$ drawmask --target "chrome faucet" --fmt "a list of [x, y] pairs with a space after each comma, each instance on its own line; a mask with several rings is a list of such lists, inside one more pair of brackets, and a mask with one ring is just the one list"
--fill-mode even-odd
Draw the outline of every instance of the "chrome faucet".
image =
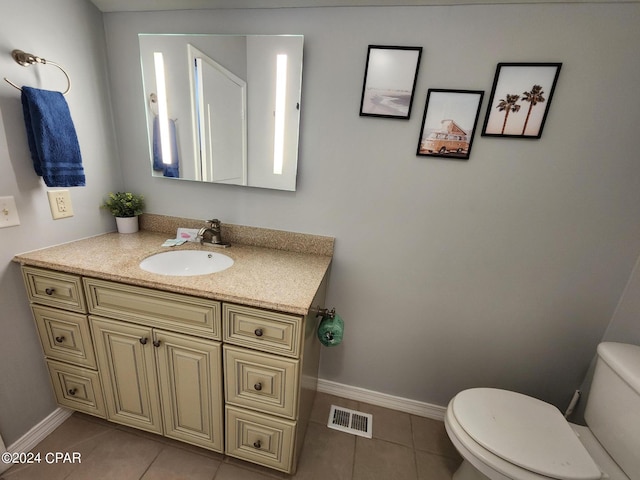
[[221, 222], [217, 219], [205, 221], [209, 225], [200, 229], [198, 233], [198, 237], [201, 244], [210, 244], [217, 247], [226, 248], [231, 245], [222, 241], [221, 226]]

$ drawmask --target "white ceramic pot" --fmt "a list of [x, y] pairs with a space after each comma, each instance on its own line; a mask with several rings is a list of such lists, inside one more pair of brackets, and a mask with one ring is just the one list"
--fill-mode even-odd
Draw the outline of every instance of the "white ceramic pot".
[[118, 232], [123, 234], [134, 233], [139, 230], [138, 215], [133, 217], [116, 217], [117, 228]]

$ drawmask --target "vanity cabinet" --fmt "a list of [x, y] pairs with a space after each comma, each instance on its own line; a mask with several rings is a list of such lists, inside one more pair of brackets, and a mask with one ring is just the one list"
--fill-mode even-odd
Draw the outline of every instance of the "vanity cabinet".
[[159, 434], [223, 453], [222, 384], [220, 329], [220, 302], [89, 278], [84, 278], [84, 282], [98, 366], [102, 377], [108, 420]]
[[[239, 305], [225, 303], [222, 310], [223, 322], [226, 434], [226, 454], [248, 461], [293, 474], [305, 435], [316, 388], [320, 344], [315, 335], [317, 320], [313, 314], [306, 316], [288, 314]], [[314, 300], [314, 306], [324, 302], [324, 282]]]
[[27, 293], [48, 368], [54, 393], [59, 405], [89, 414], [104, 418], [106, 413], [99, 373], [97, 367], [87, 315], [86, 306], [81, 280], [79, 276], [24, 266], [22, 271]]
[[104, 377], [104, 388], [108, 420], [120, 423], [221, 452], [223, 448], [220, 343], [214, 341], [195, 338], [189, 336], [92, 316], [90, 320], [94, 336], [99, 368]]
[[[63, 406], [202, 447], [291, 474], [295, 472], [315, 396], [320, 348], [316, 335], [318, 320], [314, 314], [293, 314], [76, 275], [23, 265], [23, 275], [58, 403]], [[313, 306], [324, 305], [325, 279], [313, 299]]]

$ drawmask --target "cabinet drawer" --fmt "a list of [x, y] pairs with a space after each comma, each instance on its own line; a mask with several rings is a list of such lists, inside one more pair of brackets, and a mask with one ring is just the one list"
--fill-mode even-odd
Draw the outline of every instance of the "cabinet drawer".
[[224, 346], [225, 364], [225, 390], [227, 403], [250, 408], [263, 412], [279, 415], [292, 419], [296, 418], [297, 406], [298, 360], [287, 359], [240, 348]]
[[227, 435], [226, 440], [226, 453], [231, 456], [286, 472], [290, 472], [292, 467], [292, 456], [296, 426], [295, 422], [280, 419], [228, 406], [226, 412]]
[[180, 333], [184, 333], [217, 340], [221, 339], [220, 316], [220, 302], [178, 294], [94, 279], [84, 278], [89, 312], [96, 315], [128, 321], [154, 327], [159, 327]]
[[104, 418], [106, 417], [106, 411], [99, 377], [96, 371], [78, 367], [51, 360], [47, 360], [47, 365], [51, 376], [52, 384], [58, 404], [68, 408]]
[[302, 317], [225, 303], [223, 307], [224, 329], [224, 341], [230, 343], [296, 358], [300, 355]]
[[43, 348], [46, 357], [96, 369], [96, 363], [87, 316], [32, 304], [32, 309]]
[[82, 313], [86, 313], [86, 306], [83, 293], [81, 278], [78, 276], [45, 270], [37, 268], [23, 266], [22, 271], [29, 300], [33, 302]]

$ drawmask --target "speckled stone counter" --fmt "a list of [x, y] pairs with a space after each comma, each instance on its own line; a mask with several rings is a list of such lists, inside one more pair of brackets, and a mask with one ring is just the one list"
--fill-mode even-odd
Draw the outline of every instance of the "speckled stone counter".
[[[333, 244], [333, 239], [329, 237], [304, 236], [302, 244], [321, 245], [311, 248], [312, 254], [295, 247], [293, 251], [284, 249], [233, 243], [231, 248], [223, 249], [195, 243], [189, 243], [176, 247], [160, 247], [163, 242], [174, 235], [156, 231], [142, 230], [134, 234], [110, 233], [55, 246], [16, 255], [13, 260], [22, 264], [135, 285], [292, 313], [306, 315], [313, 306], [312, 300], [331, 263]], [[234, 259], [234, 265], [228, 269], [214, 274], [181, 277], [155, 274], [144, 271], [138, 266], [141, 260], [151, 255], [172, 249], [189, 249], [213, 251], [225, 254]], [[279, 236], [277, 231], [267, 230], [269, 238]], [[283, 238], [290, 238], [288, 232], [282, 232]], [[256, 228], [255, 233], [266, 230]], [[301, 234], [293, 234], [299, 240]], [[275, 246], [280, 245], [275, 238]]]

